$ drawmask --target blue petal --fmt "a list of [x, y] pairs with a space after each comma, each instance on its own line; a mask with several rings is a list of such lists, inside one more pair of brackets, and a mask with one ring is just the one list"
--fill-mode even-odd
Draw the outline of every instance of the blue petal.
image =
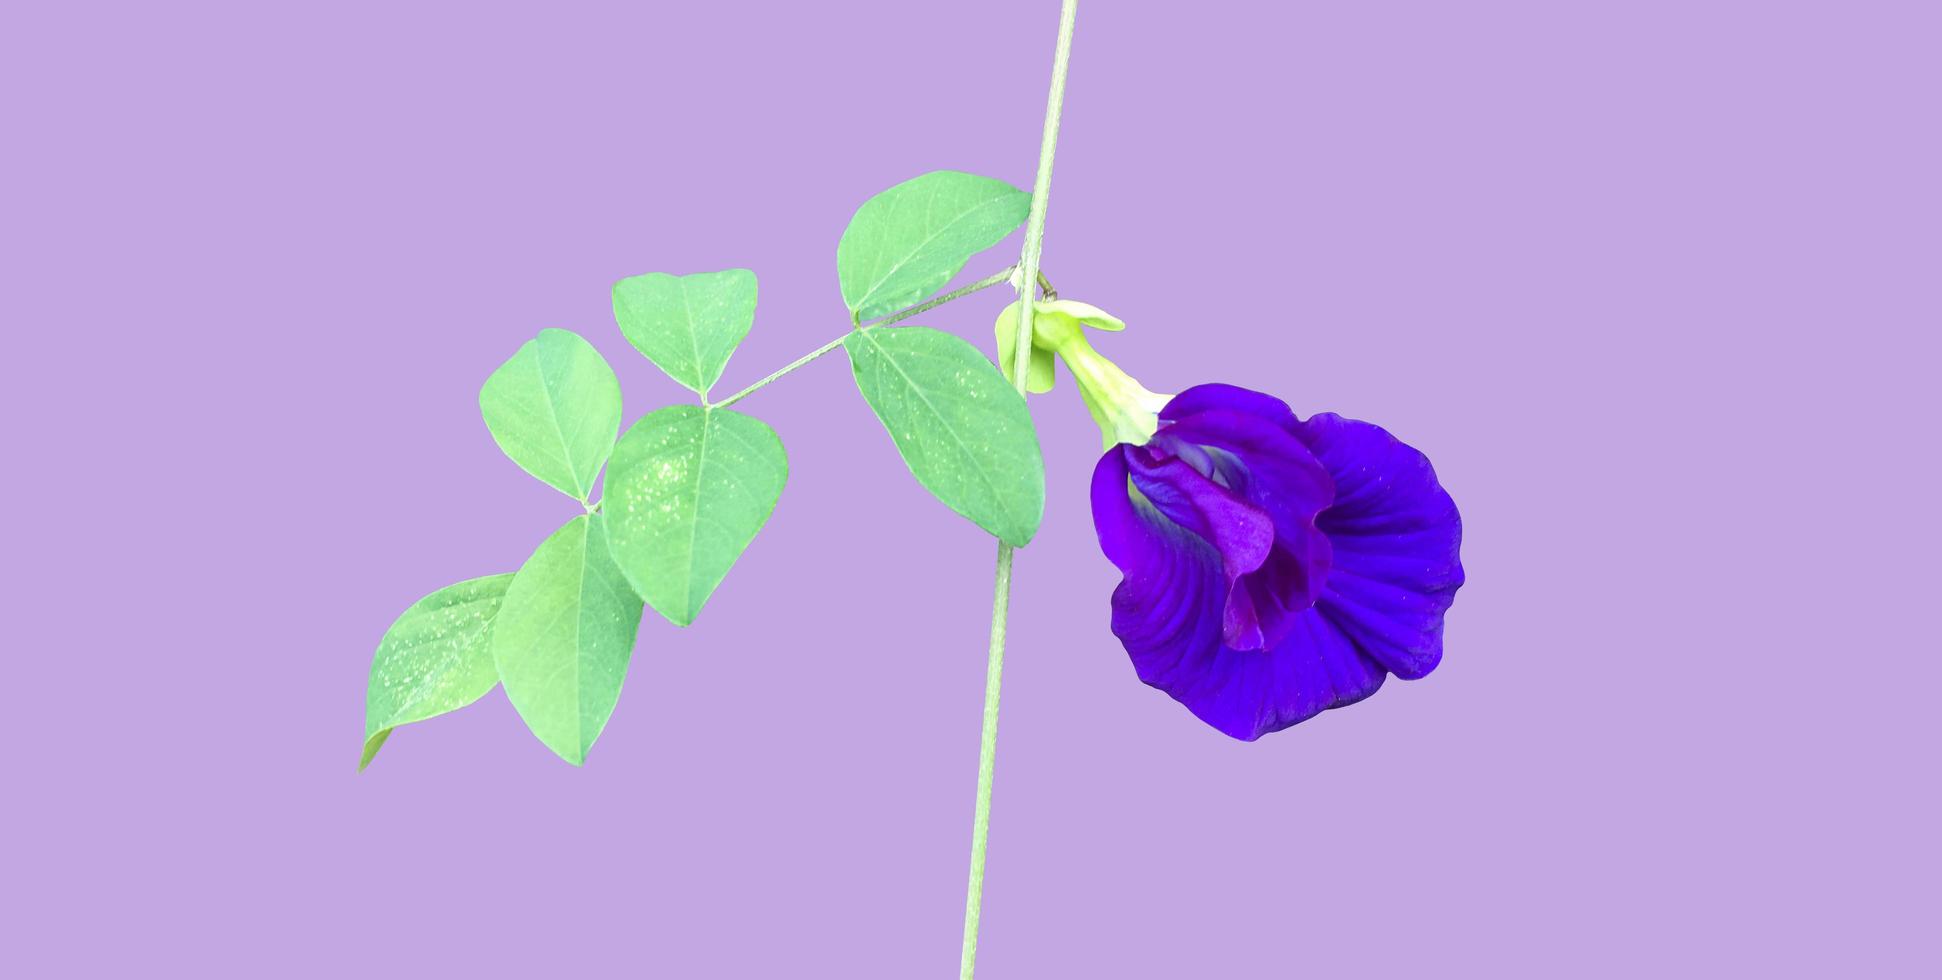
[[[1241, 579], [1228, 597], [1226, 643], [1238, 649], [1266, 649], [1279, 643], [1292, 627], [1292, 617], [1316, 603], [1331, 561], [1329, 540], [1317, 529], [1316, 516], [1333, 500], [1333, 484], [1321, 462], [1280, 420], [1247, 411], [1216, 408], [1164, 423], [1151, 444], [1178, 452], [1186, 459], [1193, 450], [1206, 458], [1214, 475], [1240, 497], [1273, 519], [1273, 550]], [[1210, 386], [1200, 386], [1187, 394], [1200, 393]]]
[[[1384, 673], [1313, 607], [1288, 615], [1274, 649], [1239, 649], [1222, 641], [1233, 599], [1244, 594], [1245, 583], [1264, 574], [1276, 574], [1277, 549], [1264, 567], [1235, 585], [1222, 550], [1202, 534], [1216, 534], [1207, 512], [1192, 500], [1220, 489], [1210, 481], [1196, 486], [1197, 473], [1177, 460], [1166, 460], [1167, 481], [1141, 479], [1150, 469], [1138, 447], [1118, 446], [1107, 452], [1096, 466], [1091, 491], [1095, 524], [1103, 551], [1124, 574], [1111, 599], [1111, 628], [1124, 645], [1140, 680], [1169, 694], [1208, 724], [1235, 738], [1247, 740], [1292, 725], [1320, 711], [1366, 697], [1380, 686]], [[1148, 486], [1153, 493], [1132, 493], [1130, 488]], [[1183, 492], [1176, 484], [1185, 483], [1194, 493]], [[1214, 497], [1215, 515], [1223, 501]]]
[[1329, 414], [1316, 415], [1298, 424], [1297, 433], [1327, 468], [1336, 485], [1335, 501], [1316, 521], [1333, 546], [1333, 566], [1317, 608], [1367, 655], [1400, 678], [1413, 679], [1429, 673], [1441, 659], [1444, 615], [1465, 578], [1460, 561], [1461, 519], [1453, 500], [1442, 488], [1427, 457], [1376, 425]]
[[1130, 472], [1125, 446], [1108, 450], [1096, 465], [1091, 490], [1095, 527], [1104, 553], [1124, 574], [1112, 597], [1112, 631], [1120, 638], [1142, 680], [1159, 687], [1185, 662], [1192, 663], [1220, 645], [1223, 597], [1228, 587], [1220, 553], [1211, 543], [1164, 516], [1145, 500], [1135, 500], [1128, 489]]
[[1374, 694], [1386, 678], [1386, 671], [1359, 652], [1355, 644], [1314, 608], [1295, 617], [1294, 626], [1279, 646], [1270, 651], [1221, 649], [1192, 663], [1192, 668], [1177, 670], [1165, 689], [1203, 721], [1234, 738], [1249, 741], [1304, 721], [1325, 710], [1354, 703]]
[[1295, 425], [1295, 416], [1287, 404], [1274, 396], [1242, 387], [1217, 383], [1208, 383], [1189, 388], [1174, 396], [1158, 415], [1164, 421], [1180, 420], [1206, 411], [1237, 411], [1254, 415], [1292, 431]]
[[1267, 514], [1242, 497], [1202, 474], [1185, 459], [1155, 454], [1143, 448], [1126, 446], [1117, 448], [1127, 463], [1133, 487], [1164, 517], [1212, 544], [1220, 554], [1229, 580], [1261, 567], [1274, 543], [1277, 528]]

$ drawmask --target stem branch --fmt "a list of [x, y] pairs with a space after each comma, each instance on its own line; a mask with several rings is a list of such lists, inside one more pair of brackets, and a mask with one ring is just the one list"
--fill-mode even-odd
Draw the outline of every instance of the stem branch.
[[711, 408], [724, 408], [744, 398], [789, 373], [834, 350], [842, 344], [846, 335], [831, 340], [754, 383], [719, 402], [712, 403]]
[[[904, 320], [965, 296], [1008, 281], [1017, 267], [1013, 266], [953, 291], [893, 313], [861, 326], [884, 326]], [[724, 408], [744, 398], [778, 379], [839, 347], [847, 337], [847, 333], [826, 343], [758, 381], [718, 402], [711, 403], [710, 408]]]
[[1017, 266], [1011, 266], [997, 273], [952, 291], [870, 322], [862, 326], [886, 326], [920, 314], [959, 298], [1009, 281]]
[[[980, 745], [978, 779], [960, 969], [961, 980], [973, 979], [979, 935], [1003, 660], [1014, 549], [1002, 541], [998, 544], [994, 582], [992, 617]], [[1012, 376], [1016, 390], [1024, 397], [1033, 330], [1034, 304], [1030, 302], [1032, 289], [1042, 281], [1040, 266], [1049, 193], [1078, 0], [1063, 0], [1038, 163], [1019, 269], [1020, 310]]]

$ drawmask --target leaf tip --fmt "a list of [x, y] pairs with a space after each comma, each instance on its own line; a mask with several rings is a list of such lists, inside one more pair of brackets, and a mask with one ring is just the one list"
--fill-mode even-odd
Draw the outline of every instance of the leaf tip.
[[361, 773], [366, 770], [378, 752], [386, 742], [394, 729], [386, 728], [366, 737], [357, 771]]
[[[643, 600], [672, 625], [683, 628], [690, 626], [698, 614], [700, 608], [687, 609], [676, 607], [670, 602], [659, 604], [643, 596]], [[662, 604], [669, 605], [667, 609], [662, 608]]]

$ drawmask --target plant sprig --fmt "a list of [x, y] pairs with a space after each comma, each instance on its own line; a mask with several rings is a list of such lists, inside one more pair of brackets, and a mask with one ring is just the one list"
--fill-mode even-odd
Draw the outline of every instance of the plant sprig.
[[[763, 421], [730, 406], [840, 347], [847, 351], [857, 387], [916, 480], [941, 502], [999, 539], [961, 975], [970, 980], [976, 956], [1007, 610], [1014, 551], [1036, 535], [1044, 508], [1044, 464], [1024, 395], [1034, 304], [1021, 301], [1014, 364], [1004, 373], [973, 346], [949, 333], [902, 323], [946, 303], [1010, 282], [1024, 301], [1036, 285], [1048, 299], [1057, 295], [1040, 267], [1046, 207], [1077, 0], [1065, 0], [1033, 193], [992, 178], [952, 171], [926, 173], [872, 196], [857, 209], [837, 244], [837, 275], [850, 329], [719, 401], [709, 395], [754, 324], [759, 283], [745, 268], [678, 276], [657, 272], [622, 279], [611, 290], [616, 325], [631, 346], [696, 398], [648, 412], [621, 433], [622, 397], [615, 373], [593, 345], [571, 330], [543, 330], [488, 376], [479, 394], [480, 411], [496, 443], [515, 464], [581, 505], [515, 572], [467, 580], [432, 593], [408, 608], [384, 635], [372, 660], [361, 768], [367, 767], [397, 727], [460, 709], [500, 685], [531, 732], [565, 761], [582, 765], [618, 702], [645, 607], [681, 627], [690, 625], [768, 520], [788, 483], [789, 460], [779, 435]], [[1023, 225], [1027, 227], [1019, 263], [942, 294], [970, 259]], [[605, 470], [604, 495], [592, 496]]]
[[[530, 730], [564, 759], [581, 765], [617, 703], [643, 604], [679, 627], [691, 624], [771, 515], [788, 481], [788, 458], [780, 438], [765, 422], [729, 406], [837, 348], [847, 348], [859, 388], [917, 479], [944, 503], [1004, 539], [1022, 544], [1035, 533], [1043, 505], [1043, 468], [1028, 411], [990, 361], [955, 336], [904, 323], [930, 310], [1015, 279], [1016, 265], [936, 296], [973, 255], [1013, 232], [1029, 210], [1028, 194], [998, 180], [940, 170], [891, 187], [860, 206], [839, 244], [839, 279], [853, 325], [841, 335], [719, 401], [709, 394], [754, 323], [758, 290], [756, 274], [740, 269], [685, 275], [653, 273], [623, 279], [612, 288], [616, 325], [633, 347], [696, 398], [644, 414], [621, 434], [622, 399], [615, 373], [593, 345], [571, 330], [544, 329], [490, 375], [480, 392], [480, 410], [497, 444], [515, 464], [582, 505], [515, 573], [479, 579], [435, 592], [406, 611], [381, 641], [372, 666], [362, 769], [397, 727], [458, 709], [501, 683]], [[593, 498], [604, 468], [605, 493]]]

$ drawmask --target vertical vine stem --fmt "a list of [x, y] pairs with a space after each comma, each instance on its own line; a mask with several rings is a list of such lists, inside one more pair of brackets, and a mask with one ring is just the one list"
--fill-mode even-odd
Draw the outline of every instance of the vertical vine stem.
[[[973, 979], [979, 937], [1002, 672], [1014, 552], [1010, 545], [1000, 541], [997, 551], [971, 856], [966, 901], [960, 972], [961, 980]], [[1039, 156], [1017, 280], [1021, 303], [1012, 375], [1019, 394], [1024, 397], [1033, 328], [1034, 304], [1028, 301], [1039, 280], [1046, 213], [1078, 0], [1063, 0]]]

